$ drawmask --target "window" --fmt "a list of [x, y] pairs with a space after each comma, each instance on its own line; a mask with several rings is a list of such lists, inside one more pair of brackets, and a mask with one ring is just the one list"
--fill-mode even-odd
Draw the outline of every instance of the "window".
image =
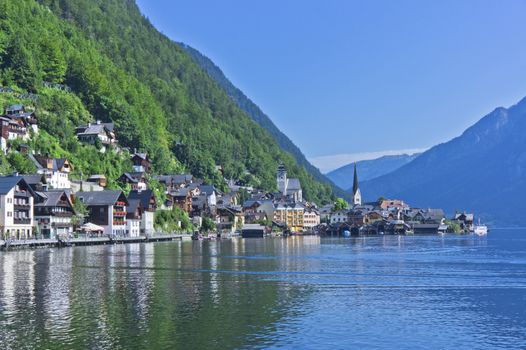
[[8, 217], [12, 217], [12, 212], [10, 211], [8, 211], [7, 214]]

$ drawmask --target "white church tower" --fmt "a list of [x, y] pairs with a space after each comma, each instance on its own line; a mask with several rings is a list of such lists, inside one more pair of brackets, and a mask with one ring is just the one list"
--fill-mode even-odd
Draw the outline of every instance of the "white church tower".
[[361, 192], [359, 188], [358, 176], [357, 175], [356, 163], [355, 162], [354, 169], [354, 173], [353, 192], [353, 205], [361, 205], [362, 203], [362, 199]]
[[285, 166], [282, 164], [280, 164], [277, 171], [277, 184], [278, 190], [281, 194], [286, 195], [287, 189], [288, 180], [287, 177], [287, 172]]

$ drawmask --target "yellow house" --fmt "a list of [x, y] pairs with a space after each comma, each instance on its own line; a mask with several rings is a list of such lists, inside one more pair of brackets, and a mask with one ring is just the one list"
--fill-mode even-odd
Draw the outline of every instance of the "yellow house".
[[289, 204], [279, 203], [276, 207], [274, 213], [274, 221], [286, 224], [287, 228], [293, 231], [302, 231], [304, 228], [304, 220], [305, 206], [299, 203]]

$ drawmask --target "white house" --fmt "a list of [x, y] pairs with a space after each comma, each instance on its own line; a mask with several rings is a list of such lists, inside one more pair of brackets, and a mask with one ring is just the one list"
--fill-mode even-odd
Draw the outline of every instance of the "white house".
[[33, 227], [34, 223], [33, 216], [33, 210], [35, 193], [21, 176], [8, 176], [6, 177], [0, 177], [0, 229], [3, 239], [26, 239], [33, 236]]
[[343, 223], [348, 221], [348, 210], [339, 210], [334, 212], [333, 212], [330, 217], [330, 223], [333, 224], [339, 223]]
[[67, 189], [71, 188], [71, 183], [69, 179], [69, 175], [73, 168], [67, 159], [63, 158], [52, 158], [40, 155], [35, 155], [29, 154], [29, 159], [34, 163], [37, 168], [37, 173], [45, 175], [46, 181], [50, 188], [55, 189]]
[[70, 237], [73, 232], [72, 218], [75, 213], [71, 199], [67, 192], [62, 190], [52, 190], [44, 192], [36, 192], [37, 195], [34, 206], [34, 219], [39, 229], [39, 233], [45, 238], [66, 237]]

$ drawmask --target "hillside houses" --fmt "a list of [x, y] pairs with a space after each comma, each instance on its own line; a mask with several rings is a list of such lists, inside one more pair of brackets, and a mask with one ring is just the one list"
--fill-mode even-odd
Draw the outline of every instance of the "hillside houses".
[[104, 123], [98, 120], [94, 123], [89, 123], [85, 125], [78, 126], [76, 129], [76, 135], [80, 142], [88, 144], [95, 145], [100, 142], [101, 145], [105, 147], [108, 146], [116, 146], [118, 142], [115, 134], [114, 127], [114, 123]]
[[31, 132], [38, 133], [38, 123], [36, 114], [33, 111], [27, 110], [25, 106], [17, 104], [19, 105], [12, 105], [5, 108], [4, 114], [0, 115], [0, 147], [4, 154], [7, 150], [7, 142], [10, 140], [14, 140], [18, 139], [25, 140], [29, 139]]

